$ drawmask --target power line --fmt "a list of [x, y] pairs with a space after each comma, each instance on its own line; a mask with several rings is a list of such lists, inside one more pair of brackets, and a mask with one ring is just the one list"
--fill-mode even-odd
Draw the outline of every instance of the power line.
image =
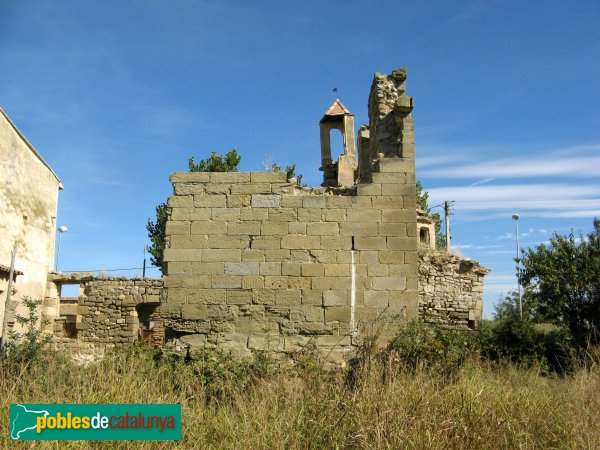
[[132, 268], [114, 269], [107, 269], [87, 270], [80, 270], [66, 271], [62, 271], [63, 273], [67, 273], [88, 272], [114, 272], [118, 271], [137, 270], [141, 270], [144, 268], [142, 267], [136, 267]]
[[469, 203], [492, 204], [496, 205], [496, 202], [506, 202], [519, 203], [530, 202], [546, 204], [564, 204], [565, 202], [572, 203], [596, 203], [600, 204], [600, 199], [575, 199], [553, 200], [546, 200], [526, 199], [522, 200], [504, 199], [497, 199], [488, 201], [482, 200], [456, 200], [456, 202], [461, 203]]

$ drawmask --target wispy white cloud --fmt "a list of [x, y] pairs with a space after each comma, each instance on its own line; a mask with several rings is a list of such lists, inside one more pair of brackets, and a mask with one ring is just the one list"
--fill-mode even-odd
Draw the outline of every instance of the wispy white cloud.
[[485, 250], [501, 248], [503, 247], [500, 245], [479, 245], [474, 247], [476, 248], [474, 249], [481, 250]]
[[520, 236], [523, 237], [527, 237], [531, 236], [534, 232], [534, 230], [533, 228], [529, 228], [527, 231], [519, 233]]
[[596, 155], [589, 156], [569, 157], [556, 159], [552, 158], [527, 158], [527, 160], [509, 159], [503, 159], [458, 166], [441, 168], [434, 168], [423, 171], [420, 175], [430, 177], [455, 178], [486, 177], [497, 178], [537, 177], [554, 176], [571, 177], [569, 176], [588, 177], [600, 176], [600, 156]]
[[[554, 211], [542, 211], [539, 215], [539, 217], [556, 218], [596, 218], [600, 217], [600, 209], [583, 209], [585, 210], [565, 211], [560, 212]], [[600, 201], [595, 204], [600, 204]]]
[[[530, 216], [564, 218], [577, 218], [600, 217], [600, 185], [596, 184], [571, 185], [562, 184], [524, 184], [472, 186], [452, 186], [429, 189], [430, 201], [433, 205], [450, 199], [455, 201], [454, 208], [461, 213], [461, 221], [481, 220], [481, 213], [475, 214], [470, 219], [467, 213], [471, 211], [527, 211]], [[507, 213], [492, 213], [491, 216], [505, 215]]]
[[[448, 155], [436, 155], [434, 156], [429, 156], [419, 157], [416, 159], [416, 163], [418, 170], [423, 169], [429, 167], [433, 167], [441, 165], [446, 165], [449, 163], [456, 163], [457, 159], [455, 155], [450, 156]], [[427, 154], [432, 152], [426, 151], [423, 151], [423, 153]]]
[[494, 180], [496, 178], [494, 177], [489, 177], [475, 182], [469, 185], [469, 187], [477, 186], [480, 185], [488, 183]]
[[484, 284], [484, 294], [487, 296], [495, 296], [499, 297], [509, 293], [517, 289], [517, 283], [515, 278], [514, 282], [510, 283], [511, 282], [499, 283], [490, 283], [486, 280]]
[[452, 247], [454, 249], [468, 249], [473, 248], [473, 245], [471, 244], [453, 244]]

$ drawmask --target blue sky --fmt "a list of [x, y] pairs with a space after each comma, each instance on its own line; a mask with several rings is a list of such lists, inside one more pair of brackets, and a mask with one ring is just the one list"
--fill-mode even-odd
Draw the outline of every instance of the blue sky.
[[547, 241], [553, 232], [591, 231], [594, 216], [600, 217], [600, 8], [598, 1], [363, 1], [178, 1], [156, 0], [54, 1], [0, 0], [0, 105], [47, 160], [65, 184], [59, 200], [58, 223], [71, 229], [62, 239], [61, 268], [65, 270], [141, 268], [147, 219], [154, 216], [154, 206], [170, 196], [169, 173], [186, 169], [188, 157], [204, 158], [212, 151], [225, 152], [236, 146], [243, 157], [240, 170], [261, 170], [268, 158], [283, 165], [295, 162], [309, 185], [321, 183], [318, 121], [337, 95], [356, 116], [357, 126], [367, 121], [366, 103], [373, 73], [408, 67], [408, 95], [413, 95], [418, 177], [431, 194], [431, 206], [454, 199], [453, 244], [461, 253], [493, 269], [486, 282], [485, 313], [488, 318], [500, 294], [515, 288], [515, 232], [511, 214], [520, 213], [520, 239], [524, 247]]

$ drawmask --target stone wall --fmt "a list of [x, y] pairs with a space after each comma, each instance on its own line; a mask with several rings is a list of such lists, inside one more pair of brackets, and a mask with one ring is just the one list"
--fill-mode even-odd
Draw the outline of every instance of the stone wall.
[[440, 324], [454, 328], [466, 328], [478, 330], [482, 321], [483, 299], [483, 287], [484, 277], [490, 271], [474, 261], [442, 252], [428, 251], [419, 255], [419, 316], [427, 322]]
[[[312, 348], [330, 362], [339, 362], [368, 336], [376, 333], [385, 338], [394, 336], [403, 322], [421, 316], [430, 321], [456, 327], [477, 327], [481, 319], [483, 277], [488, 271], [476, 263], [441, 253], [418, 251], [414, 139], [411, 98], [405, 95], [406, 70], [400, 69], [389, 75], [376, 74], [369, 98], [369, 125], [362, 125], [359, 136], [359, 167], [354, 175], [342, 178], [359, 181], [348, 187], [325, 172], [323, 188], [305, 188], [288, 181], [284, 172], [201, 173], [173, 173], [170, 178], [174, 191], [167, 203], [168, 215], [162, 280], [93, 277], [89, 274], [52, 275], [44, 310], [61, 312], [54, 322], [55, 346], [98, 356], [117, 343], [130, 343], [142, 338], [160, 346], [165, 339], [191, 347], [216, 346], [243, 355], [266, 350], [279, 354], [292, 354]], [[82, 284], [78, 300], [60, 299], [56, 292], [61, 284]], [[336, 166], [326, 151], [321, 167]], [[337, 101], [343, 119], [351, 114]]]
[[403, 319], [416, 317], [417, 260], [416, 217], [414, 206], [407, 210], [398, 206], [414, 201], [414, 187], [401, 183], [406, 177], [403, 160], [382, 160], [378, 172], [372, 176], [380, 183], [359, 185], [355, 190], [307, 189], [296, 188], [285, 181], [285, 173], [177, 173], [170, 176], [176, 193], [169, 199], [170, 218], [166, 225], [169, 248], [165, 250], [167, 296], [161, 310], [167, 326], [180, 334], [183, 341], [196, 346], [207, 342], [244, 353], [254, 349], [269, 349], [277, 351], [297, 351], [312, 342], [334, 356], [353, 344], [353, 335], [366, 324], [372, 324], [379, 319]]
[[[100, 355], [116, 344], [132, 343], [143, 338], [155, 345], [163, 345], [165, 333], [163, 321], [160, 315], [160, 300], [163, 284], [162, 280], [152, 279], [134, 279], [114, 277], [94, 277], [88, 273], [54, 274], [50, 276], [48, 291], [56, 294], [46, 297], [46, 304], [55, 303], [60, 313], [53, 321], [54, 346], [58, 349], [69, 349], [76, 353]], [[80, 284], [80, 295], [75, 303], [70, 299], [61, 298], [56, 295], [64, 284]], [[144, 330], [144, 325], [152, 330]]]
[[170, 175], [175, 193], [168, 199], [167, 246], [164, 254], [166, 296], [161, 310], [167, 326], [183, 342], [190, 345], [218, 345], [247, 355], [252, 350], [270, 350], [278, 352], [295, 352], [312, 345], [333, 360], [338, 360], [375, 327], [385, 324], [383, 333], [393, 334], [399, 323], [417, 316], [417, 255], [415, 166], [410, 101], [404, 94], [405, 72], [391, 76], [391, 83], [382, 83], [383, 75], [376, 75], [369, 102], [369, 112], [375, 116], [369, 140], [378, 145], [367, 162], [369, 176], [350, 188], [300, 188], [287, 182], [284, 173], [177, 173]]

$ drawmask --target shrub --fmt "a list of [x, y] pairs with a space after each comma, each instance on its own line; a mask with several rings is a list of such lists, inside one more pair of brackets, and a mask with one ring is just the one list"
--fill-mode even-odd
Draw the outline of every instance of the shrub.
[[179, 370], [189, 371], [198, 384], [202, 386], [207, 402], [227, 398], [233, 389], [239, 389], [249, 385], [257, 379], [268, 377], [277, 370], [273, 360], [267, 353], [257, 352], [252, 359], [243, 359], [235, 356], [231, 353], [217, 348], [206, 347], [192, 351], [192, 356], [187, 358], [177, 354], [160, 352], [153, 355], [156, 367], [168, 366], [174, 373]]
[[562, 373], [571, 369], [574, 363], [576, 352], [575, 345], [567, 328], [549, 324], [536, 324], [530, 318], [529, 310], [525, 309], [521, 319], [515, 294], [507, 297], [496, 306], [495, 321], [484, 321], [480, 338], [483, 355], [490, 360], [516, 364], [525, 367], [539, 366], [543, 371]]
[[568, 330], [562, 328], [545, 325], [535, 324], [528, 320], [517, 320], [498, 319], [492, 322], [484, 321], [480, 337], [483, 356], [493, 361], [498, 361], [520, 365], [525, 368], [539, 366], [542, 370], [560, 373], [570, 370], [573, 364], [575, 356], [575, 350]]
[[476, 336], [466, 330], [460, 330], [446, 329], [439, 326], [418, 321], [411, 321], [402, 329], [390, 345], [389, 349], [392, 355], [400, 365], [413, 370], [424, 368], [447, 374], [455, 373], [468, 359], [477, 355], [479, 344]]
[[42, 349], [47, 343], [51, 341], [52, 337], [42, 331], [43, 326], [47, 324], [47, 320], [40, 320], [37, 309], [44, 302], [40, 299], [34, 299], [28, 296], [24, 296], [22, 301], [27, 310], [27, 315], [23, 316], [16, 314], [15, 317], [16, 322], [23, 327], [25, 331], [21, 333], [11, 330], [8, 333], [7, 352], [6, 356], [9, 362], [13, 363], [30, 362], [36, 361], [39, 356]]

